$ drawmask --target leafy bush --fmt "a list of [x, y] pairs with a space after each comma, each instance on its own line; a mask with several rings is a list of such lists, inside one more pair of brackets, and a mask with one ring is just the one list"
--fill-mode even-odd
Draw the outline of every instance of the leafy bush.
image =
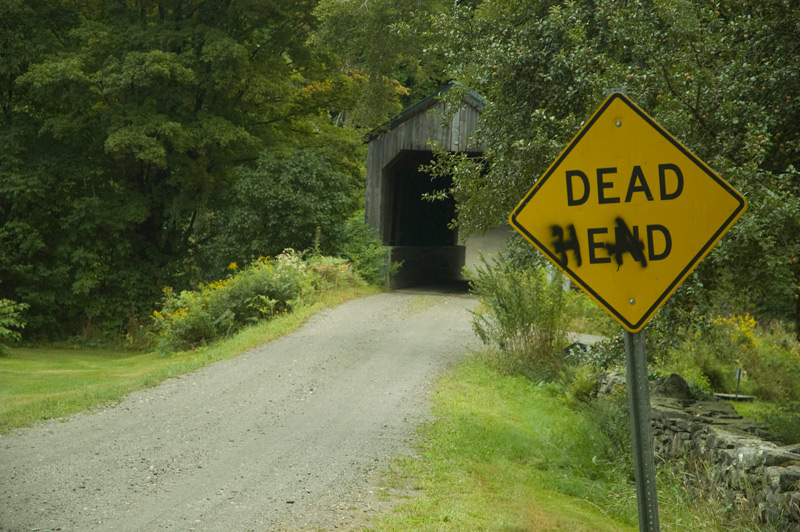
[[18, 329], [23, 329], [25, 326], [25, 321], [21, 318], [21, 314], [28, 308], [28, 304], [19, 303], [6, 299], [0, 299], [0, 356], [6, 356], [8, 351], [7, 345], [18, 341], [22, 338]]
[[598, 304], [582, 291], [572, 290], [569, 294], [569, 304], [571, 308], [570, 315], [574, 317], [568, 327], [571, 332], [604, 336], [610, 338], [620, 334], [622, 330], [621, 326]]
[[632, 473], [632, 450], [630, 418], [627, 389], [623, 389], [605, 397], [597, 397], [581, 405], [580, 409], [593, 424], [604, 435], [603, 455], [596, 458], [607, 460], [628, 474]]
[[699, 323], [696, 332], [670, 351], [657, 362], [656, 368], [664, 373], [673, 372], [680, 374], [688, 381], [710, 391], [734, 393], [737, 386], [736, 369], [743, 368], [740, 392], [755, 395], [764, 400], [783, 401], [798, 397], [800, 393], [800, 377], [794, 369], [800, 365], [800, 344], [791, 334], [776, 323], [765, 329], [759, 328], [754, 318], [747, 314], [739, 315], [707, 317]]
[[477, 295], [481, 305], [473, 314], [473, 328], [484, 344], [498, 348], [502, 356], [501, 364], [509, 371], [522, 373], [531, 377], [552, 377], [563, 364], [563, 358], [559, 351], [566, 343], [565, 327], [569, 322], [566, 310], [566, 296], [561, 276], [548, 269], [539, 267], [523, 269], [516, 267], [505, 257], [501, 255], [489, 262], [482, 255], [474, 273], [468, 274], [472, 291]]
[[354, 265], [346, 259], [338, 257], [333, 257], [318, 255], [314, 255], [306, 260], [307, 265], [311, 273], [312, 284], [315, 291], [323, 291], [346, 286], [353, 286], [366, 282], [354, 271]]
[[266, 258], [261, 258], [240, 272], [235, 262], [228, 267], [235, 273], [228, 278], [201, 286], [195, 291], [183, 291], [176, 295], [169, 287], [164, 292], [165, 297], [162, 310], [154, 312], [153, 316], [158, 333], [158, 347], [161, 352], [195, 347], [228, 335], [248, 324], [264, 319], [269, 319], [300, 304], [311, 294], [313, 286], [312, 275], [302, 258], [293, 250], [288, 249], [273, 260]]
[[[229, 260], [241, 260], [262, 255], [277, 255], [286, 247], [303, 250], [319, 247], [326, 254], [335, 253], [345, 238], [343, 229], [348, 218], [358, 208], [360, 173], [357, 166], [348, 161], [347, 155], [327, 146], [311, 146], [292, 150], [265, 150], [254, 166], [244, 166], [237, 169], [232, 186], [225, 188], [221, 194], [224, 209], [213, 221], [211, 240], [204, 246], [201, 256], [209, 271], [221, 271]], [[335, 144], [347, 153], [350, 146]]]
[[363, 214], [357, 214], [346, 222], [344, 243], [341, 250], [342, 254], [351, 261], [355, 270], [363, 279], [372, 284], [381, 285], [386, 285], [388, 281], [388, 276], [398, 268], [399, 264], [389, 264], [389, 252], [387, 247], [383, 245], [376, 231], [364, 223]]
[[[763, 420], [767, 425], [770, 431], [777, 439], [785, 444], [793, 444], [800, 443], [800, 400], [788, 400], [780, 402], [763, 416]], [[800, 374], [796, 376], [800, 379]]]
[[621, 367], [625, 365], [626, 358], [623, 335], [617, 334], [591, 345], [589, 345], [582, 349], [569, 349], [564, 355], [567, 362], [574, 365], [585, 365], [590, 366], [596, 370], [601, 371], [617, 367]]
[[579, 365], [577, 366], [569, 366], [563, 371], [561, 376], [564, 396], [569, 403], [578, 405], [590, 402], [595, 394], [598, 382], [598, 374], [590, 365]]

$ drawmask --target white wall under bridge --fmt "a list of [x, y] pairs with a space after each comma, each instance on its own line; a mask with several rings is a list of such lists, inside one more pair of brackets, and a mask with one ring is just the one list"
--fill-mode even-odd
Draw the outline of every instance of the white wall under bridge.
[[512, 232], [511, 227], [505, 225], [488, 231], [484, 234], [477, 234], [468, 236], [464, 242], [465, 250], [465, 260], [464, 269], [475, 274], [475, 265], [480, 264], [480, 257], [481, 255], [488, 260], [492, 257], [505, 250], [507, 239]]

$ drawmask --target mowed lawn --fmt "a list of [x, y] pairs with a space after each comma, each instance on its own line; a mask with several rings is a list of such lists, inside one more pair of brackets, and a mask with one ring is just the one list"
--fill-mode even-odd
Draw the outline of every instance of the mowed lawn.
[[271, 320], [258, 323], [244, 329], [230, 337], [192, 351], [174, 353], [166, 356], [153, 352], [99, 349], [39, 348], [18, 348], [10, 350], [10, 355], [0, 358], [0, 433], [19, 427], [29, 426], [41, 420], [58, 418], [120, 400], [133, 391], [153, 386], [168, 378], [194, 371], [217, 361], [233, 357], [259, 345], [289, 333], [301, 326], [310, 315], [352, 299], [378, 293], [378, 288], [368, 286], [334, 291], [322, 295], [317, 302]]
[[96, 349], [68, 349], [33, 348], [29, 349], [12, 349], [9, 356], [0, 358], [0, 433], [12, 428], [30, 425], [40, 420], [58, 417], [117, 400], [134, 390], [154, 385], [164, 379], [179, 373], [185, 368], [189, 358], [196, 354], [186, 354], [165, 358], [153, 353]]

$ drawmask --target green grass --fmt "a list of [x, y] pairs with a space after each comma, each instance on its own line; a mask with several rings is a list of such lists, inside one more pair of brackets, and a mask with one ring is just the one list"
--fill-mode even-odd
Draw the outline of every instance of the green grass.
[[744, 418], [756, 420], [763, 420], [764, 415], [774, 406], [774, 402], [770, 402], [757, 399], [749, 402], [739, 401], [731, 401], [731, 404], [737, 412], [740, 415]]
[[[623, 446], [608, 440], [613, 431], [601, 431], [597, 424], [597, 411], [571, 407], [554, 385], [537, 385], [524, 378], [502, 375], [481, 357], [472, 357], [442, 379], [433, 397], [436, 419], [422, 429], [416, 455], [399, 459], [386, 474], [382, 498], [400, 501], [390, 512], [376, 518], [369, 530], [395, 532], [454, 531], [531, 532], [562, 531], [583, 532], [638, 531], [637, 507], [629, 457], [617, 456]], [[751, 512], [732, 508], [718, 493], [700, 494], [686, 488], [680, 475], [665, 467], [658, 475], [661, 530], [673, 532], [754, 532], [763, 530]]]
[[374, 524], [374, 529], [384, 531], [581, 531], [637, 531], [635, 502], [630, 504], [633, 486], [611, 468], [599, 462], [593, 452], [602, 436], [590, 428], [581, 416], [553, 397], [543, 388], [523, 378], [501, 375], [479, 359], [472, 359], [444, 378], [434, 396], [437, 420], [424, 428], [418, 457], [401, 459], [387, 476], [388, 493], [402, 496], [414, 494]]
[[27, 426], [42, 420], [62, 417], [119, 400], [133, 391], [153, 386], [168, 378], [194, 371], [217, 361], [233, 357], [245, 351], [295, 330], [310, 316], [325, 308], [334, 306], [345, 301], [378, 292], [375, 287], [361, 287], [325, 293], [318, 302], [275, 319], [248, 327], [231, 337], [194, 351], [176, 353], [166, 357], [158, 354], [104, 349], [24, 348], [12, 349], [9, 356], [0, 357], [0, 433], [16, 428]]

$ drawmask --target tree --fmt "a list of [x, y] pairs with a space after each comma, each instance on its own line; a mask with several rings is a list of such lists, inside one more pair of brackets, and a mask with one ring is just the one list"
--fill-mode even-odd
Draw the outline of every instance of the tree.
[[375, 128], [406, 106], [427, 96], [448, 79], [439, 56], [428, 51], [436, 36], [426, 30], [435, 22], [432, 17], [444, 11], [447, 3], [440, 0], [412, 0], [401, 2], [394, 0], [320, 0], [314, 12], [321, 22], [313, 37], [314, 46], [336, 53], [341, 63], [342, 71], [357, 83], [355, 100], [350, 107], [341, 110], [340, 119], [353, 126], [364, 129]]
[[325, 126], [329, 106], [340, 96], [334, 89], [351, 82], [330, 64], [330, 55], [316, 53], [306, 42], [315, 22], [312, 3], [301, 0], [240, 0], [236, 2], [207, 2], [199, 0], [94, 0], [78, 3], [67, 0], [60, 2], [5, 2], [2, 8], [3, 45], [20, 54], [2, 54], [0, 81], [3, 113], [1, 122], [0, 243], [1, 296], [31, 304], [29, 331], [65, 333], [98, 325], [120, 329], [126, 320], [148, 314], [164, 285], [186, 286], [204, 278], [196, 260], [199, 247], [214, 238], [212, 221], [227, 216], [226, 193], [265, 152], [277, 153], [301, 139], [318, 139], [331, 133]]
[[[278, 151], [264, 151], [254, 167], [241, 167], [234, 183], [221, 194], [225, 209], [211, 221], [213, 236], [202, 249], [202, 256], [207, 262], [203, 270], [221, 272], [230, 261], [246, 262], [261, 256], [277, 256], [289, 245], [301, 250], [317, 247], [319, 252], [332, 255], [339, 251], [344, 240], [345, 223], [358, 208], [362, 195], [362, 169], [349, 157], [327, 152], [325, 146], [310, 145]], [[352, 150], [353, 143], [343, 142], [338, 145]]]
[[703, 3], [692, 0], [601, 2], [582, 0], [555, 2], [528, 0], [486, 0], [475, 3], [456, 3], [436, 27], [441, 43], [436, 52], [446, 58], [451, 75], [485, 95], [488, 102], [477, 136], [487, 149], [484, 161], [464, 160], [453, 174], [459, 224], [463, 232], [481, 231], [503, 223], [507, 214], [601, 102], [606, 88], [626, 87], [635, 102], [747, 196], [751, 208], [679, 292], [669, 305], [707, 309], [713, 304], [755, 311], [765, 318], [794, 315], [800, 319], [797, 259], [800, 253], [800, 176], [795, 168], [800, 154], [800, 133], [795, 126], [800, 108], [796, 95], [800, 89], [800, 66], [797, 52], [800, 39], [800, 8], [790, 0]]

